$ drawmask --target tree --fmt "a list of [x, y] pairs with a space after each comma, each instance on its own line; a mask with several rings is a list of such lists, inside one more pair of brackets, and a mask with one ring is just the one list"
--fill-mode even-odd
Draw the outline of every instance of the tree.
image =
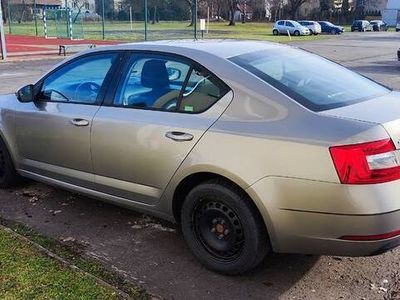
[[229, 14], [229, 26], [234, 26], [235, 24], [235, 13], [237, 9], [237, 0], [228, 0]]
[[78, 10], [77, 11], [77, 12], [72, 22], [72, 23], [76, 23], [76, 21], [80, 15], [83, 8], [88, 4], [87, 0], [73, 0], [72, 3], [72, 7]]
[[350, 8], [349, 1], [350, 0], [343, 0], [342, 7], [342, 12], [343, 10], [344, 14], [347, 14], [348, 13]]
[[296, 19], [297, 17], [297, 13], [299, 9], [307, 0], [289, 0], [288, 3], [288, 9], [292, 19]]

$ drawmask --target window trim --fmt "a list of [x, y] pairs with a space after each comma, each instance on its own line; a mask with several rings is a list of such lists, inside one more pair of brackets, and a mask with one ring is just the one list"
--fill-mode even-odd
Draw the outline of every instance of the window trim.
[[[107, 91], [112, 83], [112, 79], [121, 64], [124, 50], [107, 50], [105, 51], [96, 51], [87, 53], [76, 57], [60, 65], [48, 73], [44, 76], [36, 83], [34, 87], [35, 93], [34, 102], [43, 103], [58, 103], [69, 104], [88, 105], [101, 106], [107, 93]], [[38, 97], [43, 87], [44, 81], [61, 69], [81, 59], [93, 56], [102, 55], [113, 54], [117, 54], [115, 63], [111, 67], [108, 71], [101, 86], [95, 102], [93, 103], [82, 102], [62, 101], [56, 101], [41, 99]]]
[[[232, 90], [225, 82], [212, 72], [194, 60], [186, 56], [169, 52], [149, 50], [125, 50], [120, 67], [115, 74], [118, 78], [108, 91], [105, 96], [102, 106], [126, 109], [131, 109], [153, 111], [173, 113], [194, 114], [192, 115], [204, 113], [211, 108], [227, 94]], [[168, 61], [168, 58], [174, 59], [180, 62], [185, 63], [189, 66], [188, 75], [190, 75], [191, 70], [195, 69], [196, 67], [209, 73], [213, 78], [218, 86], [224, 93], [209, 107], [201, 111], [192, 112], [175, 110], [173, 111], [150, 107], [138, 107], [120, 106], [114, 105], [115, 98], [119, 87], [122, 83], [124, 77], [128, 71], [129, 65], [128, 63], [132, 57], [140, 56], [141, 55], [149, 55], [162, 57], [163, 55]], [[178, 102], [182, 101], [180, 99], [187, 84], [186, 77], [185, 80], [180, 91]]]

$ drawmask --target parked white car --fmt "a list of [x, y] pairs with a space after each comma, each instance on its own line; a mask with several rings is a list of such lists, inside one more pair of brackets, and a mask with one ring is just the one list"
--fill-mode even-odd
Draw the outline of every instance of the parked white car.
[[302, 21], [298, 21], [298, 23], [305, 27], [306, 27], [309, 29], [311, 36], [312, 34], [316, 35], [321, 33], [321, 26], [318, 22], [314, 21], [304, 20], [300, 20]]
[[400, 21], [398, 24], [397, 22], [396, 28], [396, 32], [399, 32], [400, 30]]
[[310, 32], [308, 28], [303, 26], [299, 23], [295, 21], [291, 20], [279, 20], [274, 24], [273, 31], [273, 35], [286, 34], [294, 35], [297, 36], [304, 35], [308, 35], [311, 33]]

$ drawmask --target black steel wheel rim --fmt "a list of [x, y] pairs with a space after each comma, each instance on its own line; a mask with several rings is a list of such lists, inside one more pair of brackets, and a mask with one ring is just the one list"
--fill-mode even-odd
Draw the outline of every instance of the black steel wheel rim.
[[203, 200], [195, 207], [193, 215], [193, 227], [196, 238], [207, 252], [213, 256], [213, 258], [222, 261], [233, 261], [239, 257], [243, 249], [245, 240], [242, 224], [236, 212], [227, 205], [219, 201], [211, 200]]

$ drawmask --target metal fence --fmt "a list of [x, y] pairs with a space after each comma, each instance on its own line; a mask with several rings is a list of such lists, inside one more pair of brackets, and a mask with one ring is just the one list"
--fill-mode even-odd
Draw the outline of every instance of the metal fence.
[[10, 34], [43, 36], [50, 38], [95, 39], [122, 40], [130, 40], [134, 41], [147, 40], [197, 38], [197, 0], [191, 0], [71, 0], [6, 0], [6, 21], [5, 26]]

